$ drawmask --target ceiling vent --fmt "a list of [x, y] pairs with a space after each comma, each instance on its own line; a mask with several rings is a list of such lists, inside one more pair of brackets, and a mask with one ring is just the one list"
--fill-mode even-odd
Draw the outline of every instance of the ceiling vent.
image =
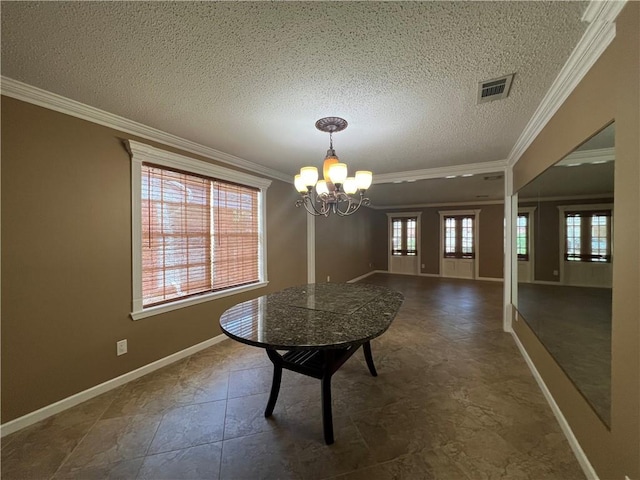
[[478, 104], [489, 102], [506, 98], [508, 96], [512, 82], [514, 74], [511, 74], [500, 78], [479, 82], [478, 86], [477, 103]]
[[497, 175], [494, 175], [484, 176], [484, 180], [489, 181], [501, 180], [503, 177], [502, 173]]

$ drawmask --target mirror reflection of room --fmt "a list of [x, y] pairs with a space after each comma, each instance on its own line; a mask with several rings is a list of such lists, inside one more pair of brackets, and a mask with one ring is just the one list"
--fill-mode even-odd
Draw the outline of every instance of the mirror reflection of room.
[[549, 352], [588, 401], [604, 423], [610, 426], [611, 382], [611, 356], [612, 238], [614, 215], [614, 147], [615, 127], [612, 123], [547, 170], [518, 192], [518, 210], [516, 228], [518, 291], [516, 308]]

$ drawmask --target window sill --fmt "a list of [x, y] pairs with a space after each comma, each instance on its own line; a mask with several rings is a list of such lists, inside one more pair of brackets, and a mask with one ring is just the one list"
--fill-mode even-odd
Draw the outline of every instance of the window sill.
[[131, 312], [130, 316], [134, 321], [179, 309], [202, 303], [249, 291], [265, 287], [269, 284], [267, 280], [259, 283], [238, 287], [222, 291], [209, 293], [181, 300], [177, 300], [173, 302], [146, 308], [137, 311]]

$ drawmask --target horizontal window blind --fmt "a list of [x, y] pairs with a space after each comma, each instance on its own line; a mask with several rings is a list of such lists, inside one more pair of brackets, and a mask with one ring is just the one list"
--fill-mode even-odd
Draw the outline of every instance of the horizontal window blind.
[[214, 213], [213, 231], [214, 243], [213, 248], [214, 290], [237, 286], [258, 281], [259, 267], [258, 206], [258, 190], [248, 187], [216, 181], [213, 185]]
[[220, 290], [259, 281], [259, 250], [258, 189], [165, 168], [150, 164], [142, 164], [142, 284], [143, 306], [147, 307], [216, 290]]

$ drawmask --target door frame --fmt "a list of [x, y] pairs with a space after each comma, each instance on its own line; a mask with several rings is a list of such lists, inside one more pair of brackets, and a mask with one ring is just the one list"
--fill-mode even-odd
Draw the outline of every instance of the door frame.
[[421, 251], [421, 211], [417, 212], [401, 212], [387, 213], [388, 221], [387, 237], [388, 243], [388, 269], [389, 273], [394, 273], [391, 268], [392, 262], [392, 237], [393, 233], [392, 228], [392, 219], [395, 218], [417, 217], [416, 228], [416, 245], [417, 253], [416, 257], [417, 259], [418, 275], [422, 274]]
[[445, 231], [444, 224], [444, 216], [465, 215], [474, 215], [474, 220], [473, 224], [474, 232], [474, 274], [474, 280], [479, 279], [479, 259], [480, 255], [479, 242], [479, 220], [481, 209], [468, 209], [466, 210], [447, 210], [438, 212], [440, 216], [439, 261], [439, 276], [444, 277], [444, 253], [445, 248], [444, 235]]

